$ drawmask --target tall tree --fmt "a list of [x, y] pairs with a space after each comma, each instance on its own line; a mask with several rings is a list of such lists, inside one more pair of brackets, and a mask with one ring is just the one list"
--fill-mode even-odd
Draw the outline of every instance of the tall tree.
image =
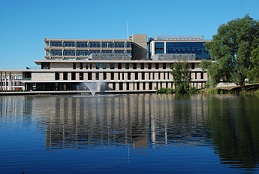
[[259, 22], [247, 15], [244, 17], [235, 19], [225, 24], [221, 25], [218, 29], [217, 34], [213, 36], [213, 38], [211, 42], [206, 43], [206, 46], [212, 58], [215, 59], [216, 63], [212, 65], [208, 66], [208, 73], [209, 77], [213, 79], [212, 82], [218, 82], [221, 80], [226, 81], [230, 81], [235, 83], [243, 88], [245, 85], [245, 80], [248, 76], [251, 65], [251, 59], [250, 61], [252, 51], [259, 46]]
[[189, 66], [187, 62], [182, 62], [178, 61], [180, 62], [175, 62], [171, 67], [172, 71], [171, 74], [172, 74], [174, 78], [175, 92], [178, 93], [187, 93], [189, 91], [190, 79], [191, 81], [190, 75]]
[[249, 80], [250, 80], [255, 83], [259, 83], [259, 47], [255, 49], [254, 49], [251, 56], [251, 60], [252, 66], [251, 64], [250, 70], [248, 76]]

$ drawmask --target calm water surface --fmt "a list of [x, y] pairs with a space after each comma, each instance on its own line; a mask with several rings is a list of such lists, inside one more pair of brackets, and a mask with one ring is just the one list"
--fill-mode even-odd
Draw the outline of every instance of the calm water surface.
[[211, 95], [165, 95], [147, 94], [145, 95], [112, 95], [91, 97], [82, 95], [34, 96], [0, 96], [0, 173], [28, 174], [37, 173], [173, 173], [259, 173], [259, 98], [251, 96]]

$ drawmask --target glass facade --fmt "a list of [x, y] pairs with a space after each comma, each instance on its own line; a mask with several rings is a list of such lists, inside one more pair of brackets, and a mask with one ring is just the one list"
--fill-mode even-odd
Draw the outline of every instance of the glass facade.
[[64, 47], [75, 47], [75, 42], [64, 42]]
[[113, 47], [113, 42], [102, 42], [102, 48], [113, 48], [114, 46]]
[[164, 42], [155, 42], [155, 54], [164, 54]]
[[77, 42], [77, 45], [75, 45], [79, 48], [85, 48], [89, 45], [88, 44], [87, 42]]
[[51, 56], [62, 56], [62, 50], [51, 50], [50, 53]]
[[52, 42], [51, 41], [50, 46], [55, 47], [62, 47], [63, 46], [62, 42]]
[[[76, 41], [45, 41], [46, 50], [45, 55], [48, 56], [88, 56], [92, 53], [126, 53], [131, 55], [132, 54], [131, 45], [131, 41], [78, 41], [74, 40]], [[59, 50], [52, 50], [48, 47], [60, 47]], [[69, 50], [65, 49], [69, 47]]]
[[210, 56], [204, 45], [206, 43], [204, 42], [166, 42], [166, 54], [194, 54], [196, 55], [196, 59], [209, 59], [210, 57]]
[[88, 54], [88, 50], [78, 50], [77, 52], [77, 56], [87, 56]]

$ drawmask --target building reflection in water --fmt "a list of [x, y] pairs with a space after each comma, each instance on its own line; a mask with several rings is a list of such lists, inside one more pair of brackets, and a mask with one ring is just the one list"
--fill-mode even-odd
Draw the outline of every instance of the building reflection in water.
[[111, 146], [131, 146], [135, 149], [147, 149], [167, 145], [173, 145], [178, 146], [185, 145], [189, 146], [198, 145], [213, 146], [224, 164], [231, 164], [242, 167], [249, 168], [255, 167], [259, 160], [259, 154], [258, 137], [259, 133], [258, 106], [259, 99], [255, 97], [249, 97], [222, 95], [214, 95], [210, 96], [204, 95], [171, 95], [141, 94], [137, 95], [121, 95], [92, 97], [80, 95], [76, 96], [65, 95], [55, 96], [0, 96], [0, 125], [8, 122], [20, 126], [28, 126], [31, 124], [36, 124], [37, 131], [44, 133], [46, 137], [46, 150], [74, 148], [73, 149], [91, 148]]
[[[47, 123], [46, 144], [49, 149], [62, 148], [88, 148], [102, 145], [120, 145], [131, 144], [136, 148], [148, 148], [149, 142], [152, 146], [160, 144], [175, 143], [204, 143], [206, 140], [206, 132], [202, 127], [205, 120], [206, 119], [204, 115], [206, 107], [202, 96], [198, 98], [194, 97], [191, 101], [184, 97], [174, 100], [175, 96], [165, 95], [121, 95], [119, 96], [85, 97], [80, 96], [68, 97], [59, 97], [55, 98], [55, 114], [46, 114], [47, 118]], [[192, 102], [186, 106], [183, 104], [186, 102]]]

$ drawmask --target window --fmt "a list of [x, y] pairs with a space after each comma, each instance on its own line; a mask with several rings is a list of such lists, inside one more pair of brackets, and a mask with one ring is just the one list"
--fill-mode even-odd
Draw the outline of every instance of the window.
[[92, 72], [89, 72], [88, 75], [88, 80], [92, 80]]
[[73, 63], [73, 69], [76, 69], [76, 63]]
[[77, 47], [82, 48], [86, 48], [88, 45], [88, 43], [86, 42], [77, 42]]
[[166, 45], [167, 54], [194, 54], [196, 55], [196, 59], [209, 59], [210, 57], [208, 50], [207, 52], [205, 45], [204, 47], [205, 42], [167, 42]]
[[50, 63], [46, 62], [47, 63], [41, 63], [41, 69], [50, 69]]
[[112, 71], [111, 76], [111, 80], [114, 80], [114, 73]]
[[155, 42], [155, 54], [164, 54], [164, 42]]
[[77, 56], [87, 56], [88, 55], [88, 51], [86, 50], [79, 50], [75, 53], [77, 53]]
[[64, 47], [75, 47], [75, 42], [64, 42]]
[[135, 63], [133, 63], [133, 69], [137, 69], [137, 64]]
[[99, 63], [96, 63], [96, 69], [99, 69], [100, 66]]
[[191, 65], [192, 70], [193, 69], [195, 69], [195, 64], [193, 62]]
[[60, 78], [59, 73], [57, 71], [55, 74], [55, 80], [59, 80]]
[[102, 66], [103, 69], [106, 69], [106, 63], [103, 63]]
[[100, 42], [89, 42], [89, 47], [92, 48], [100, 48], [101, 46]]
[[138, 74], [139, 73], [135, 72], [135, 80], [138, 80]]
[[83, 63], [80, 63], [80, 69], [83, 69]]
[[100, 53], [100, 50], [90, 50], [89, 52], [89, 56], [91, 53]]
[[114, 69], [114, 63], [110, 63], [110, 69]]
[[68, 76], [67, 75], [68, 73], [67, 72], [63, 72], [63, 80], [68, 80]]
[[144, 63], [141, 63], [141, 69], [144, 69]]
[[127, 48], [131, 48], [131, 42], [126, 42], [126, 46]]
[[50, 42], [50, 46], [55, 47], [62, 47], [63, 46], [62, 42]]
[[159, 69], [159, 63], [155, 63], [155, 69]]
[[151, 67], [151, 63], [148, 63], [148, 69], [151, 69], [152, 65]]
[[112, 53], [112, 50], [102, 50], [102, 53]]
[[115, 48], [124, 48], [124, 42], [115, 42], [114, 45]]
[[122, 67], [121, 63], [118, 63], [118, 69], [121, 69]]
[[124, 53], [124, 50], [115, 50], [114, 53], [122, 53], [120, 54]]
[[71, 75], [71, 79], [74, 80], [76, 79], [76, 75], [75, 72], [72, 72]]
[[64, 50], [64, 56], [75, 56], [75, 51], [73, 50]]
[[102, 42], [102, 48], [113, 48], [113, 42]]
[[79, 80], [83, 80], [84, 78], [84, 74], [85, 73], [81, 72], [79, 74]]
[[62, 56], [62, 50], [51, 50], [50, 52], [50, 56]]
[[129, 69], [129, 63], [126, 63], [125, 66], [126, 69]]
[[123, 83], [121, 82], [119, 82], [119, 90], [123, 90]]
[[163, 69], [166, 69], [166, 63], [163, 63]]

